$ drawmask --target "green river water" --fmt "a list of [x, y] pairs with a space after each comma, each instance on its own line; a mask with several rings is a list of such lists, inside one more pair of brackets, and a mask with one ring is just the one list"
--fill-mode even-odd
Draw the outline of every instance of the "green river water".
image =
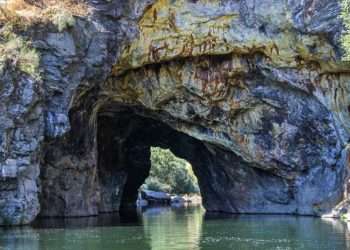
[[256, 215], [237, 216], [205, 214], [203, 209], [196, 207], [181, 209], [162, 207], [164, 208], [151, 208], [137, 214], [127, 213], [127, 216], [107, 215], [91, 218], [84, 218], [64, 220], [60, 219], [41, 220], [28, 227], [5, 229], [0, 227], [0, 250], [32, 250], [41, 249], [56, 250], [60, 249], [73, 250], [196, 250], [257, 249], [276, 249], [280, 250], [295, 249], [350, 249], [350, 235], [346, 224], [339, 221], [307, 217]]

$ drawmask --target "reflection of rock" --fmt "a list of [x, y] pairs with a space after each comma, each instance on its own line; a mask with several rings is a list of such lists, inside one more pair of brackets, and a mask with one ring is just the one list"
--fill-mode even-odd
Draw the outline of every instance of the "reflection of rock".
[[284, 216], [278, 216], [268, 215], [264, 216], [254, 215], [228, 216], [221, 215], [221, 220], [214, 220], [206, 219], [203, 227], [202, 236], [200, 244], [201, 249], [295, 249], [335, 249], [340, 250], [349, 249], [349, 236], [345, 225], [338, 220], [329, 220], [325, 221], [318, 218], [308, 217]]
[[140, 192], [139, 191], [138, 196], [136, 201], [136, 205], [139, 209], [140, 208], [148, 206], [148, 201], [146, 200], [142, 197], [142, 193]]
[[198, 195], [176, 195], [171, 197], [171, 205], [174, 206], [178, 207], [192, 205], [201, 205], [202, 203], [202, 198]]
[[174, 205], [179, 206], [183, 205], [187, 202], [184, 197], [180, 196], [176, 195], [178, 196], [172, 196], [171, 199], [171, 205]]
[[92, 12], [77, 20], [75, 26], [61, 33], [50, 26], [25, 32], [41, 54], [42, 80], [34, 79], [9, 67], [2, 68], [0, 74], [0, 178], [0, 224], [22, 224], [31, 222], [38, 213], [48, 216], [84, 216], [118, 210], [121, 204], [135, 204], [137, 190], [149, 173], [149, 147], [154, 145], [172, 148], [175, 153], [191, 162], [198, 178], [203, 197], [203, 203], [207, 210], [237, 213], [279, 213], [321, 215], [328, 212], [343, 198], [347, 159], [344, 146], [350, 137], [350, 78], [348, 66], [341, 62], [341, 49], [337, 41], [343, 29], [339, 17], [339, 1], [275, 1], [240, 1], [126, 0], [122, 1], [86, 1]]
[[332, 227], [332, 231], [335, 232], [337, 232], [340, 236], [339, 238], [341, 242], [344, 238], [344, 247], [339, 249], [350, 249], [350, 241], [348, 240], [350, 235], [350, 223], [348, 222], [344, 222], [338, 219], [328, 218], [324, 219], [322, 219], [322, 221]]
[[148, 201], [144, 199], [140, 198], [138, 198], [136, 202], [136, 206], [139, 207], [144, 207], [149, 205]]
[[5, 229], [0, 228], [0, 240], [1, 244], [0, 249], [17, 249], [34, 250], [41, 249], [40, 237], [40, 233], [36, 230], [30, 227], [20, 227], [22, 228]]

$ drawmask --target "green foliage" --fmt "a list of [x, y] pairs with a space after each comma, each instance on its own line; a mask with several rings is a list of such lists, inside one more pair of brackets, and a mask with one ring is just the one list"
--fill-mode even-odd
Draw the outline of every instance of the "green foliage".
[[145, 182], [146, 183], [145, 186], [146, 189], [154, 191], [158, 191], [170, 193], [172, 191], [172, 187], [170, 185], [159, 182], [161, 181], [156, 177], [150, 176], [150, 178], [149, 176]]
[[178, 194], [193, 193], [199, 193], [199, 189], [197, 180], [193, 172], [190, 164], [184, 160], [176, 157], [171, 151], [159, 148], [151, 148], [151, 167], [150, 176], [145, 180], [144, 188], [156, 191], [160, 191]]
[[346, 214], [342, 214], [340, 217], [341, 220], [347, 222], [348, 220], [348, 215]]
[[63, 8], [59, 8], [61, 9], [56, 9], [53, 13], [51, 19], [53, 23], [58, 29], [61, 32], [68, 28], [73, 27], [75, 24], [75, 20], [71, 12]]
[[350, 61], [350, 0], [342, 0], [341, 4], [342, 8], [341, 17], [345, 26], [345, 31], [343, 34], [341, 39], [342, 45], [345, 51], [345, 56], [344, 54], [343, 60], [348, 61]]
[[31, 46], [30, 42], [21, 37], [13, 32], [12, 33], [11, 27], [4, 26], [0, 33], [0, 73], [7, 64], [14, 67], [21, 71], [26, 73], [34, 77], [39, 77], [39, 69], [40, 57], [37, 51], [33, 48]]

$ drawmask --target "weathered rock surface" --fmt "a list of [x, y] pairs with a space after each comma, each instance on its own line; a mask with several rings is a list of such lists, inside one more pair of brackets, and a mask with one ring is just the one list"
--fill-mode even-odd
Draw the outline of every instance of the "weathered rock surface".
[[204, 204], [207, 210], [237, 213], [280, 213], [320, 215], [330, 212], [345, 196], [349, 160], [347, 146], [350, 130], [350, 83], [349, 66], [341, 61], [341, 49], [339, 43], [342, 26], [339, 16], [340, 7], [337, 0], [278, 1], [222, 0], [215, 1], [167, 0], [113, 1], [88, 1], [90, 12], [89, 16], [77, 18], [75, 26], [60, 33], [51, 26], [30, 35], [34, 45], [41, 54], [42, 82], [10, 69], [5, 70], [0, 76], [0, 135], [0, 224], [21, 224], [31, 222], [40, 212], [42, 216], [83, 216], [119, 210], [123, 205], [135, 204], [138, 189], [148, 175], [150, 164], [150, 146], [168, 147], [178, 156], [190, 161], [199, 181]]
[[141, 198], [149, 203], [158, 204], [170, 204], [171, 200], [171, 195], [164, 192], [159, 192], [148, 190], [142, 190], [141, 193]]
[[0, 131], [1, 131], [0, 144], [0, 224], [23, 224], [31, 222], [40, 209], [38, 197], [38, 185], [40, 153], [40, 144], [43, 139], [44, 128], [43, 101], [42, 95], [41, 82], [34, 79], [29, 76], [17, 71], [13, 71], [10, 67], [6, 67], [0, 74]]

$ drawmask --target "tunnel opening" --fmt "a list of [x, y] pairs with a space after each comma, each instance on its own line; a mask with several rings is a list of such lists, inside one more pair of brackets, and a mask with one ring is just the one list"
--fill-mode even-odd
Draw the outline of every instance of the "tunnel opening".
[[[238, 154], [228, 149], [221, 144], [216, 144], [207, 139], [214, 136], [219, 140], [222, 135], [212, 130], [197, 124], [186, 123], [170, 116], [160, 111], [152, 112], [137, 106], [122, 106], [113, 104], [113, 106], [103, 108], [98, 115], [93, 134], [88, 134], [87, 138], [92, 138], [93, 143], [80, 145], [70, 144], [76, 153], [72, 157], [70, 148], [63, 148], [59, 150], [51, 150], [52, 154], [47, 154], [45, 159], [47, 167], [41, 171], [41, 177], [42, 191], [40, 199], [41, 205], [41, 216], [58, 217], [86, 216], [97, 215], [101, 213], [121, 212], [135, 208], [139, 189], [150, 174], [151, 164], [151, 147], [168, 148], [174, 155], [185, 160], [191, 164], [194, 173], [198, 180], [203, 206], [207, 212], [276, 214], [280, 213], [289, 214], [297, 214], [299, 207], [304, 205], [298, 204], [292, 182], [270, 169], [263, 169], [253, 162], [248, 161]], [[84, 123], [74, 123], [75, 133], [79, 136], [79, 129]], [[58, 164], [50, 164], [50, 161], [60, 159]]]
[[191, 164], [184, 159], [178, 157], [169, 149], [157, 147], [151, 147], [151, 164], [150, 173], [140, 188], [137, 202], [137, 206], [141, 208], [150, 206], [169, 205], [178, 207], [192, 205], [200, 205], [201, 203], [200, 190], [197, 178], [194, 173]]
[[[118, 107], [118, 109], [105, 110], [99, 114], [98, 121], [97, 141], [98, 163], [97, 167], [100, 197], [97, 212], [102, 213], [128, 211], [136, 206], [139, 188], [150, 174], [151, 164], [151, 147], [169, 148], [176, 156], [189, 162], [197, 179], [201, 193], [203, 206], [207, 212], [242, 213], [277, 213], [287, 207], [292, 214], [295, 209], [290, 202], [292, 198], [287, 183], [280, 177], [258, 168], [250, 164], [236, 154], [228, 151], [218, 145], [214, 145], [181, 132], [181, 127], [174, 127], [170, 125], [183, 126], [179, 121], [173, 121], [164, 114], [149, 113], [143, 109], [135, 107]], [[211, 132], [199, 127], [201, 134]]]
[[98, 149], [98, 175], [100, 191], [100, 197], [99, 212], [102, 213], [118, 211], [135, 207], [140, 188], [145, 182], [150, 175], [152, 163], [152, 151], [168, 149], [178, 161], [185, 162], [190, 165], [194, 175], [196, 176], [205, 174], [205, 171], [200, 171], [201, 167], [205, 161], [204, 155], [207, 150], [201, 141], [177, 131], [164, 122], [160, 122], [150, 115], [144, 113], [140, 114], [130, 109], [126, 109], [115, 112], [101, 112], [98, 119], [98, 131], [97, 135]]

